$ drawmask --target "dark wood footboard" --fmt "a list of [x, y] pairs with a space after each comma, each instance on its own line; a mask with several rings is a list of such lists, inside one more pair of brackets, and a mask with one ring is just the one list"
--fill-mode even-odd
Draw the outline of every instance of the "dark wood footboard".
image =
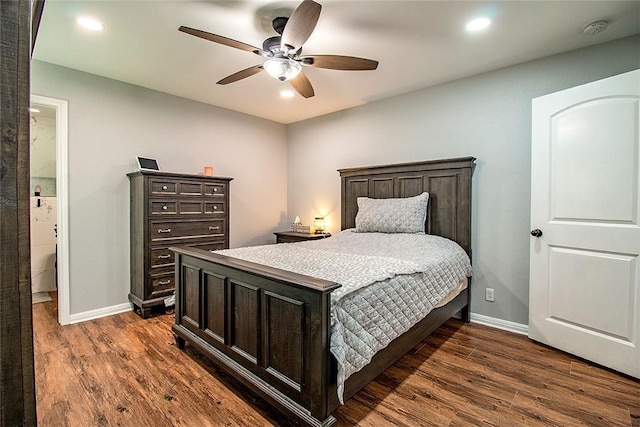
[[335, 371], [332, 376], [329, 346], [330, 316], [330, 292], [341, 285], [187, 247], [173, 247], [176, 254], [176, 321], [172, 328], [179, 346], [189, 343], [278, 409], [310, 425], [328, 426], [336, 422], [330, 415], [333, 409], [328, 407], [327, 389], [332, 383], [335, 391]]
[[[183, 348], [186, 342], [193, 346], [280, 411], [308, 425], [331, 426], [336, 420], [330, 415], [339, 405], [336, 389], [336, 362], [330, 351], [330, 293], [341, 285], [326, 281], [187, 247], [172, 247], [176, 254], [176, 320], [172, 328], [179, 347]], [[345, 400], [352, 396], [453, 315], [467, 307], [469, 291], [468, 287], [446, 306], [433, 310], [429, 315], [375, 356], [369, 365], [351, 376], [345, 384]]]

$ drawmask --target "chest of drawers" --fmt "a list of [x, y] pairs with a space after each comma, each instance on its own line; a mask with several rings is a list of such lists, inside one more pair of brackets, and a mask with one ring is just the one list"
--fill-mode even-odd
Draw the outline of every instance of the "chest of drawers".
[[174, 291], [174, 254], [168, 247], [176, 245], [185, 245], [206, 250], [224, 249], [229, 247], [229, 184], [232, 178], [228, 178], [146, 171], [128, 173], [130, 184], [130, 241], [131, 279], [129, 299], [139, 310], [142, 317], [147, 318], [153, 306], [161, 305]]

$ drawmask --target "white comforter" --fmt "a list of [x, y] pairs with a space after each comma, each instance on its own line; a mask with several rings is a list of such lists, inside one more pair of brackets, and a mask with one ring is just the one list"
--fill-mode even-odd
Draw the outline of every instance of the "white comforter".
[[339, 283], [343, 286], [332, 292], [331, 307], [332, 324], [331, 335], [331, 350], [338, 363], [338, 398], [342, 402], [344, 381], [353, 373], [358, 371], [371, 361], [376, 352], [384, 348], [393, 340], [409, 329], [425, 316], [463, 280], [471, 275], [470, 261], [463, 249], [453, 241], [438, 236], [410, 234], [357, 233], [352, 230], [346, 230], [333, 237], [316, 241], [240, 248], [217, 251], [225, 255]]

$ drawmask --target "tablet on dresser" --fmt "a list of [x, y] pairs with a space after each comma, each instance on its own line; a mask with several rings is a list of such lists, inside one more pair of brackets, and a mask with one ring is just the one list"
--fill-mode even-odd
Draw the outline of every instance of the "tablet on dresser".
[[155, 159], [147, 158], [138, 156], [137, 158], [137, 162], [139, 170], [160, 171], [159, 165]]

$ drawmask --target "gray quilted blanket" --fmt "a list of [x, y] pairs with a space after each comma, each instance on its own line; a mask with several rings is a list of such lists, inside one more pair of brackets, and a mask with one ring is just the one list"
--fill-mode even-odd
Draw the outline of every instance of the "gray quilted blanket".
[[343, 286], [332, 292], [331, 309], [332, 322], [331, 335], [331, 350], [338, 363], [338, 398], [342, 402], [344, 380], [368, 364], [376, 352], [384, 348], [393, 340], [409, 329], [425, 316], [463, 280], [471, 275], [470, 261], [463, 249], [453, 241], [438, 236], [414, 234], [357, 233], [352, 230], [346, 230], [333, 237], [316, 241], [240, 248], [217, 251], [225, 255], [335, 282]]

